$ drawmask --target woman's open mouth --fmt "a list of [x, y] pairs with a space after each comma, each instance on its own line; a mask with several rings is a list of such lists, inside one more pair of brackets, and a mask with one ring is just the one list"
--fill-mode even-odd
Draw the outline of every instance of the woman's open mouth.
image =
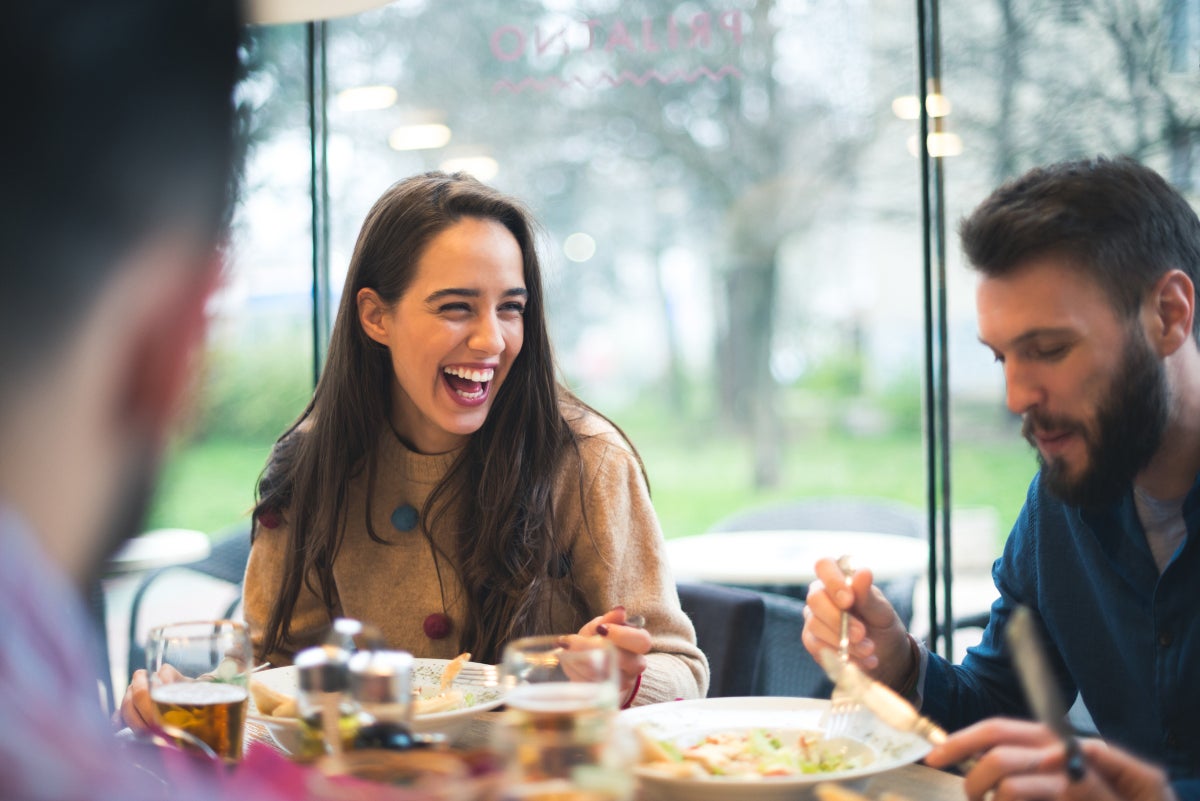
[[486, 400], [495, 371], [491, 368], [478, 369], [462, 367], [446, 367], [443, 371], [443, 378], [450, 391], [451, 397], [466, 405], [475, 405]]

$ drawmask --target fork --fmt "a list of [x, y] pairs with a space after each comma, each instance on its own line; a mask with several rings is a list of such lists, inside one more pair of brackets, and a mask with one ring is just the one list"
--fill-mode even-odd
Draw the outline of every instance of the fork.
[[456, 682], [487, 687], [496, 687], [499, 683], [499, 672], [497, 666], [485, 664], [469, 662], [463, 665], [455, 678]]
[[[839, 681], [834, 685], [828, 716], [826, 720], [825, 734], [827, 739], [842, 736], [849, 730], [861, 706], [853, 693], [849, 692]], [[841, 614], [838, 650], [838, 660], [843, 666], [849, 663], [849, 639], [850, 617], [849, 611], [843, 610]], [[848, 555], [843, 555], [837, 559], [837, 564], [843, 575], [846, 586], [850, 584], [854, 571]]]

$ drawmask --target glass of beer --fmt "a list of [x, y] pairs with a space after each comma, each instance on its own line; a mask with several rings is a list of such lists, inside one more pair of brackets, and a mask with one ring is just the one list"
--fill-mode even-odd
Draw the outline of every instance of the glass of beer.
[[564, 637], [540, 636], [515, 640], [505, 648], [501, 669], [506, 708], [495, 730], [495, 746], [505, 761], [507, 778], [504, 798], [528, 801], [617, 801], [632, 796], [628, 747], [622, 743], [615, 721], [620, 701], [616, 648], [599, 636], [586, 643], [572, 637], [571, 647], [563, 648]]
[[249, 696], [248, 689], [253, 653], [248, 631], [243, 623], [229, 620], [214, 620], [171, 624], [151, 629], [146, 650], [151, 697], [158, 725], [163, 733], [186, 745], [209, 751], [228, 762], [235, 762], [242, 757], [243, 733]]

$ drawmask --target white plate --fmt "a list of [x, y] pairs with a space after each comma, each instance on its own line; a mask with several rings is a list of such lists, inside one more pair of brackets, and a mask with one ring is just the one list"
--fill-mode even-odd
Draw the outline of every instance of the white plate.
[[[444, 735], [449, 741], [454, 742], [463, 734], [476, 714], [495, 708], [503, 702], [503, 690], [494, 684], [476, 682], [461, 675], [452, 683], [454, 688], [462, 691], [471, 705], [457, 710], [413, 716], [412, 729], [417, 733]], [[282, 749], [295, 754], [300, 744], [300, 728], [298, 719], [259, 715], [252, 696], [247, 717], [266, 726]], [[413, 685], [426, 696], [437, 695], [442, 674], [450, 660], [442, 659], [414, 658]], [[253, 679], [281, 693], [295, 697], [299, 694], [298, 670], [294, 665], [262, 671], [254, 675]], [[495, 672], [495, 667], [474, 663], [466, 663], [474, 667]]]
[[[682, 801], [793, 801], [812, 797], [812, 788], [823, 781], [862, 785], [868, 777], [904, 766], [921, 758], [931, 749], [923, 739], [894, 731], [864, 712], [858, 720], [865, 722], [846, 736], [869, 751], [868, 761], [855, 768], [827, 773], [743, 780], [731, 777], [675, 778], [664, 775], [642, 765], [635, 769], [645, 791], [647, 800]], [[685, 748], [710, 734], [765, 729], [781, 735], [803, 732], [822, 732], [829, 703], [827, 699], [776, 697], [733, 697], [662, 703], [635, 708], [620, 713], [621, 723], [640, 728], [653, 739], [669, 741]]]

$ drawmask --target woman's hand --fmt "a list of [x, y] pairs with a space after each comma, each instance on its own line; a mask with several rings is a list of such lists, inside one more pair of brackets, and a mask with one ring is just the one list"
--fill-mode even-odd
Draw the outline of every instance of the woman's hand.
[[946, 767], [978, 754], [976, 762], [965, 778], [964, 789], [972, 801], [979, 799], [1038, 801], [1173, 801], [1175, 797], [1162, 771], [1098, 740], [1080, 741], [1088, 769], [1079, 781], [1070, 781], [1065, 769], [1066, 750], [1060, 739], [1047, 727], [1033, 722], [994, 718], [973, 725], [951, 735], [944, 744], [933, 749], [926, 757], [926, 763], [934, 767]]
[[[155, 714], [150, 695], [149, 677], [146, 670], [140, 669], [133, 674], [131, 683], [124, 694], [119, 711], [121, 721], [134, 731], [143, 732], [155, 728]], [[170, 683], [183, 679], [183, 675], [169, 664], [164, 664], [159, 670], [157, 674], [162, 683]]]
[[608, 640], [615, 646], [617, 653], [622, 707], [632, 699], [638, 679], [646, 667], [646, 655], [651, 649], [651, 636], [645, 629], [626, 625], [627, 617], [624, 607], [617, 606], [603, 615], [595, 618], [583, 626], [577, 634], [564, 638], [568, 647], [587, 647], [579, 639], [599, 636]]

